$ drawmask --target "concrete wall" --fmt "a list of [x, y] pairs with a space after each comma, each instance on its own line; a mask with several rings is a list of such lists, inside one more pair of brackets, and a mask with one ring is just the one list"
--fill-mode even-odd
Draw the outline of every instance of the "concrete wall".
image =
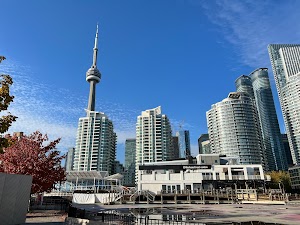
[[32, 182], [32, 177], [27, 175], [8, 174], [4, 173], [0, 173], [0, 223], [5, 225], [20, 224], [25, 223], [28, 206], [29, 202], [31, 186]]

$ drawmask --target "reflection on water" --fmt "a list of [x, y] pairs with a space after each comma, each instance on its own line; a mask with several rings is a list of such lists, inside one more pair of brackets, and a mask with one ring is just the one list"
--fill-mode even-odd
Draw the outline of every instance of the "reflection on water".
[[158, 220], [164, 222], [159, 224], [191, 225], [189, 224], [208, 225], [219, 225], [223, 224], [238, 225], [280, 225], [276, 223], [266, 223], [258, 221], [238, 222], [226, 222], [202, 223], [204, 218], [217, 218], [221, 215], [216, 214], [213, 210], [188, 210], [188, 208], [176, 207], [156, 207], [152, 208], [125, 208], [116, 210], [106, 211], [106, 212], [114, 214], [133, 216], [141, 223], [134, 223], [137, 224], [145, 224], [149, 225], [153, 224], [157, 224]]

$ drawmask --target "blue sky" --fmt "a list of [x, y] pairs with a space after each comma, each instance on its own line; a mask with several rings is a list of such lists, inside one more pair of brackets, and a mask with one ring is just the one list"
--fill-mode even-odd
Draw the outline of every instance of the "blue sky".
[[135, 121], [141, 111], [161, 105], [163, 111], [171, 120], [174, 132], [179, 129], [179, 122], [184, 121], [184, 128], [190, 130], [192, 150], [195, 154], [197, 150], [197, 139], [201, 133], [207, 133], [206, 113], [213, 104], [227, 97], [228, 93], [235, 90], [234, 80], [242, 74], [248, 74], [258, 67], [268, 67], [281, 128], [284, 132], [282, 118], [267, 49], [268, 43], [300, 43], [300, 1], [294, 0], [281, 1], [277, 0], [243, 0], [205, 0], [155, 0], [149, 1], [127, 0], [98, 1], [94, 0], [84, 1], [59, 0], [45, 1], [32, 0], [22, 1], [13, 0], [7, 1], [0, 0], [0, 55], [4, 55], [8, 58], [0, 66], [0, 72], [11, 74], [14, 80], [12, 91], [16, 98], [9, 110], [19, 118], [11, 128], [9, 132], [22, 131], [28, 133], [38, 130], [48, 134], [52, 138], [63, 137], [59, 147], [64, 153], [70, 145], [74, 147], [78, 118], [85, 115], [87, 103], [89, 87], [85, 79], [85, 73], [92, 63], [92, 52], [96, 23], [99, 22], [100, 30], [98, 65], [103, 77], [97, 88], [96, 110], [104, 112], [113, 120], [118, 137], [117, 159], [124, 161], [124, 140], [135, 136]]

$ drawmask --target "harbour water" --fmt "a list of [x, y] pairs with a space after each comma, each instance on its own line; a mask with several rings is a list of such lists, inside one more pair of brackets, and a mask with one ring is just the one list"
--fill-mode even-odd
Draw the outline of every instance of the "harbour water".
[[130, 217], [139, 223], [123, 223], [126, 224], [168, 224], [185, 225], [200, 224], [204, 225], [215, 224], [240, 224], [244, 225], [249, 224], [283, 224], [300, 225], [300, 216], [299, 205], [264, 205], [230, 204], [199, 205], [191, 204], [177, 205], [173, 204], [165, 205], [157, 205], [153, 204], [147, 205], [105, 205], [96, 204], [92, 205], [81, 205], [81, 208], [98, 213], [98, 219], [95, 215], [94, 220], [100, 220], [103, 214], [117, 215], [126, 217]]

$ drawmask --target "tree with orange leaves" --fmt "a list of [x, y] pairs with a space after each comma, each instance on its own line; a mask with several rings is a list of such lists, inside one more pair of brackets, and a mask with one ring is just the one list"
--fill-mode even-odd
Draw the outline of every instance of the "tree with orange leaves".
[[[0, 112], [3, 111], [7, 110], [11, 102], [13, 102], [14, 96], [10, 95], [10, 87], [13, 83], [13, 82], [12, 78], [8, 75], [0, 75]], [[0, 117], [0, 134], [4, 133], [8, 130], [12, 123], [13, 122], [15, 121], [17, 117], [12, 115], [9, 113], [6, 115], [4, 115]], [[3, 148], [8, 147], [10, 143], [9, 142], [6, 138], [0, 137], [0, 152], [1, 154], [3, 152]], [[0, 56], [0, 64], [3, 60], [7, 59], [3, 56]]]

